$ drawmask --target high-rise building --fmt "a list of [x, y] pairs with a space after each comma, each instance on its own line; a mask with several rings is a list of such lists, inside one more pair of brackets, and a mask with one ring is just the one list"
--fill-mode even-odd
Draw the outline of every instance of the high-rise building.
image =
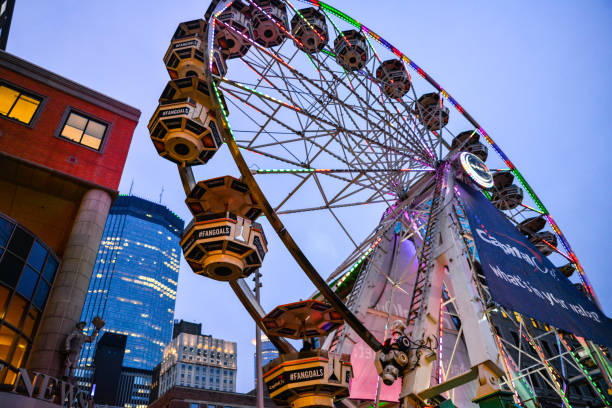
[[[261, 336], [262, 360], [262, 367], [263, 367], [270, 362], [275, 359], [279, 357], [279, 352], [271, 341], [264, 335]], [[256, 388], [257, 386], [257, 365], [256, 354], [254, 354], [254, 382]]]
[[[13, 384], [20, 367], [61, 378], [66, 355], [61, 354], [66, 337], [78, 321], [109, 209], [115, 197], [134, 129], [140, 114], [138, 110], [5, 52], [0, 51], [0, 382]], [[14, 1], [0, 1], [0, 21], [3, 36], [8, 26], [5, 20]], [[5, 405], [0, 394], [0, 407]]]
[[167, 391], [176, 386], [192, 388], [231, 392], [236, 392], [237, 354], [237, 344], [233, 342], [198, 333], [193, 333], [193, 325], [183, 321], [175, 323], [175, 327], [180, 326], [188, 328], [187, 332], [175, 329], [176, 335], [164, 350], [159, 373], [159, 378], [153, 378], [153, 384], [158, 389], [156, 397], [161, 398]]
[[[183, 220], [164, 206], [138, 197], [120, 195], [111, 208], [105, 227], [80, 320], [88, 322], [99, 315], [106, 323], [103, 331], [127, 336], [122, 373], [127, 381], [136, 385], [150, 384], [152, 371], [156, 363], [161, 360], [164, 348], [171, 339], [179, 266], [180, 249], [179, 238], [184, 225]], [[85, 344], [80, 356], [78, 374], [82, 388], [91, 389], [91, 382], [94, 371], [94, 357], [97, 340]], [[148, 390], [146, 395], [142, 395], [145, 406], [148, 401]]]

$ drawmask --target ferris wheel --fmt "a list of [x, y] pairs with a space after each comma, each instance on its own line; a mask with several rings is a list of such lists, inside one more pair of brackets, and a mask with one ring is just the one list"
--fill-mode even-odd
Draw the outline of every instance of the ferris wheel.
[[[150, 137], [161, 156], [176, 163], [194, 219], [185, 230], [181, 242], [185, 258], [195, 273], [229, 283], [255, 321], [284, 355], [269, 368], [265, 379], [273, 399], [296, 407], [329, 405], [346, 396], [355, 404], [400, 400], [403, 406], [461, 406], [499, 399], [500, 408], [511, 401], [524, 407], [546, 406], [547, 398], [571, 407], [571, 381], [584, 381], [602, 407], [612, 401], [604, 387], [612, 389], [609, 355], [597, 344], [533, 319], [501, 304], [489, 287], [467, 194], [484, 197], [501, 217], [555, 266], [562, 280], [573, 276], [585, 299], [597, 306], [596, 296], [579, 261], [557, 223], [519, 171], [492, 138], [449, 93], [412, 60], [371, 29], [329, 5], [319, 1], [243, 0], [212, 2], [203, 19], [180, 23], [163, 58], [171, 78], [149, 123]], [[261, 267], [268, 248], [262, 215], [295, 260], [317, 289], [311, 300], [281, 306], [266, 314], [243, 280]], [[325, 224], [324, 234], [341, 234], [348, 244], [344, 261], [320, 273], [294, 227], [311, 221]], [[196, 180], [193, 169], [212, 161], [225, 143], [241, 175]], [[305, 348], [298, 352], [284, 338], [304, 339]], [[514, 339], [498, 326], [501, 321], [520, 337]], [[603, 382], [592, 378], [593, 367], [598, 369]], [[542, 385], [554, 395], [537, 395]]]

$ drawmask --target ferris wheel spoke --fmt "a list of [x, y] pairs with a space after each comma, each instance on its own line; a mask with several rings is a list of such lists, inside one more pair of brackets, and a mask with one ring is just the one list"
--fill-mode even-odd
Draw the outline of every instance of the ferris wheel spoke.
[[[254, 152], [254, 153], [268, 157], [294, 166], [299, 169], [303, 169], [303, 163], [293, 161], [268, 153], [260, 151], [254, 151], [246, 148], [246, 146], [238, 145], [239, 148]], [[325, 172], [327, 176], [332, 177], [345, 182], [358, 185], [365, 189], [372, 189], [371, 185], [367, 185], [357, 181], [353, 177], [353, 179], [346, 178], [332, 172]], [[270, 171], [272, 172], [254, 170], [252, 174], [291, 174], [298, 175], [300, 172], [284, 171]], [[350, 172], [356, 170], [347, 170]], [[337, 173], [342, 173], [345, 171], [341, 171]]]
[[[365, 189], [364, 187], [360, 187], [349, 192], [346, 192], [351, 185], [354, 184], [353, 182], [349, 183], [334, 196], [331, 201], [333, 203], [339, 202], [344, 200], [355, 194], [359, 193]], [[379, 195], [379, 192], [374, 192], [372, 196], [367, 200], [369, 201], [373, 200], [377, 196]], [[358, 175], [358, 177], [354, 179], [355, 181], [362, 175]], [[381, 200], [381, 202], [386, 202], [385, 200]]]
[[[303, 141], [308, 142], [330, 136], [333, 132], [320, 132], [322, 133], [315, 134], [311, 136], [303, 136], [290, 139], [280, 139], [276, 142], [272, 142], [259, 144], [255, 145], [251, 144], [252, 139], [244, 140], [237, 140], [238, 143], [247, 143], [250, 149], [257, 150], [263, 149], [269, 147], [276, 146], [280, 144], [289, 144]], [[271, 134], [275, 134], [279, 132], [269, 132]], [[235, 133], [239, 133], [239, 131], [235, 131]]]
[[[385, 122], [382, 122], [389, 126], [396, 120], [402, 125], [397, 126], [398, 129], [389, 129], [387, 134], [390, 134], [394, 131], [406, 138], [403, 142], [412, 144], [421, 147], [419, 141], [416, 139], [409, 133], [398, 132], [399, 129], [409, 130], [410, 128], [404, 117], [396, 113], [392, 113], [387, 107], [372, 91], [371, 86], [375, 83], [373, 79], [362, 76], [358, 76], [354, 76], [361, 86], [366, 90], [368, 95], [371, 96], [373, 101], [380, 104], [386, 115]], [[365, 84], [371, 85], [369, 87]]]
[[[333, 117], [333, 115], [328, 115], [331, 117]], [[357, 127], [356, 125], [355, 127]]]
[[[348, 151], [358, 166], [365, 166], [374, 164], [376, 166], [380, 166], [381, 164], [380, 160], [376, 156], [372, 158], [369, 152], [365, 152], [365, 154], [357, 154], [354, 149], [349, 143], [343, 143], [340, 140], [340, 145], [342, 148], [344, 155]], [[374, 187], [376, 181], [372, 179], [376, 178], [370, 174], [364, 174], [365, 178], [366, 178], [371, 182]], [[347, 142], [352, 141], [356, 146], [358, 142], [350, 135], [345, 135], [345, 139]], [[339, 116], [344, 125], [344, 115], [340, 114]], [[364, 163], [363, 158], [369, 158], [368, 163]], [[385, 184], [379, 184], [382, 188], [387, 186], [386, 182]], [[337, 135], [337, 139], [341, 139], [342, 135]], [[384, 195], [380, 197], [384, 199]]]
[[[429, 142], [428, 148], [428, 152], [436, 158], [436, 147], [435, 142], [431, 136], [431, 132], [427, 128], [427, 127], [415, 121], [415, 127], [420, 135], [423, 137], [423, 140], [427, 139]], [[417, 108], [409, 111], [412, 113], [416, 113], [419, 117], [424, 118], [423, 109], [420, 103], [418, 103], [418, 96], [417, 98], [415, 87], [411, 87], [410, 92], [412, 92], [413, 100], [413, 105]], [[438, 159], [442, 159], [439, 156]]]
[[[230, 104], [231, 103], [248, 118], [258, 127], [267, 135], [278, 143], [278, 139], [274, 135], [270, 133], [266, 130], [265, 126], [261, 126], [252, 115], [247, 114], [245, 110], [242, 107], [230, 100]], [[292, 152], [283, 144], [279, 144], [289, 155], [299, 162], [299, 158]], [[230, 91], [227, 93], [237, 99], [241, 100], [243, 99]], [[275, 117], [271, 114], [267, 119], [266, 124]], [[246, 146], [245, 148], [251, 150], [250, 146]], [[258, 135], [262, 133], [258, 133]]]
[[375, 204], [384, 203], [383, 199], [378, 201], [369, 201], [355, 202], [343, 204], [332, 204], [313, 207], [305, 208], [299, 208], [287, 210], [283, 210], [277, 211], [277, 215], [283, 215], [300, 213], [316, 211], [337, 209], [342, 208], [357, 206], [361, 206], [371, 204]]
[[[337, 36], [343, 36], [343, 35], [327, 14], [324, 10], [323, 13], [327, 15], [328, 19], [331, 21]], [[368, 92], [368, 96], [372, 96], [374, 100], [378, 102], [378, 98], [368, 87], [364, 85], [364, 87]], [[374, 54], [380, 62], [380, 58], [372, 46], [369, 40], [366, 35], [367, 42], [372, 49]], [[343, 83], [332, 70], [328, 70], [333, 76], [334, 80], [340, 82], [338, 83]], [[352, 84], [350, 84], [351, 89], [353, 94], [362, 101], [359, 97], [359, 95], [354, 88]], [[384, 103], [380, 103], [382, 108], [390, 117], [390, 113]], [[350, 81], [348, 74], [345, 70], [345, 77]], [[416, 141], [412, 140], [412, 143], [420, 144]], [[366, 106], [370, 106], [372, 104], [368, 104], [366, 100]], [[378, 118], [381, 120], [384, 120], [383, 116]], [[372, 61], [374, 57], [373, 56], [369, 59]], [[360, 84], [363, 85], [363, 81], [360, 81]], [[373, 83], [373, 80], [368, 82]], [[373, 73], [374, 69], [371, 70]], [[357, 76], [354, 77], [358, 78]]]
[[[355, 105], [350, 105], [353, 107], [352, 111], [361, 111], [365, 114], [369, 113], [370, 114], [376, 113], [376, 117], [366, 122], [371, 125], [374, 123], [381, 122], [385, 124], [389, 123], [393, 116], [383, 104], [381, 112], [376, 109], [371, 109], [371, 104], [361, 98], [354, 88], [347, 88], [347, 96], [343, 104], [345, 106], [349, 106], [346, 102], [350, 96], [357, 100], [359, 109], [355, 108]], [[418, 154], [414, 151], [414, 146], [419, 146], [419, 144], [414, 140], [405, 139], [400, 142], [404, 144], [408, 143], [412, 146], [411, 150], [416, 154]], [[339, 77], [330, 70], [328, 70], [332, 76], [334, 83], [343, 83]], [[401, 132], [396, 129], [395, 128], [393, 134], [405, 136]], [[387, 135], [391, 135], [391, 131], [386, 133], [384, 129], [380, 129]], [[419, 152], [418, 155], [422, 157], [422, 152]], [[360, 86], [363, 84], [360, 81]], [[386, 114], [387, 116], [383, 115], [382, 113]], [[357, 124], [356, 127], [360, 127]], [[337, 93], [338, 88], [336, 88]], [[368, 89], [364, 86], [365, 89]], [[320, 64], [324, 66], [326, 65]]]
[[[336, 99], [340, 96], [337, 94], [338, 90], [337, 83], [338, 77], [333, 74], [333, 78], [335, 86], [332, 88], [336, 90], [337, 97]], [[353, 107], [354, 106], [350, 106], [345, 103], [342, 104], [354, 113], [358, 110]], [[363, 115], [359, 114], [359, 117], [360, 115], [362, 119], [367, 120], [371, 127], [374, 123], [372, 121], [368, 121], [367, 119], [368, 118]], [[302, 75], [300, 75], [300, 80], [303, 84], [305, 82], [302, 80], [308, 81], [310, 80]], [[368, 112], [371, 111], [365, 107], [368, 105], [361, 105], [362, 110]], [[381, 119], [383, 122], [386, 118], [382, 116], [379, 116], [378, 120], [380, 121]], [[314, 85], [320, 89], [322, 89], [320, 87], [315, 84], [312, 85]], [[350, 92], [347, 96], [347, 98], [351, 96]], [[375, 124], [373, 127], [377, 127]], [[359, 128], [358, 124], [356, 127]], [[332, 99], [334, 98], [329, 98]]]
[[360, 259], [361, 259], [378, 245], [390, 228], [393, 228], [397, 219], [401, 214], [397, 213], [392, 217], [385, 218], [381, 222], [353, 251], [329, 276], [326, 281], [330, 282], [353, 265]]
[[[364, 156], [360, 154], [355, 154], [355, 152], [351, 149], [350, 144], [347, 144], [347, 149], [350, 149], [352, 154], [356, 161], [360, 160]], [[350, 135], [345, 135], [344, 139], [348, 142], [353, 141], [353, 145], [356, 146], [358, 145], [358, 142], [353, 139]], [[382, 163], [380, 156], [376, 156], [374, 161], [375, 165], [380, 166]], [[338, 115], [342, 122], [345, 127], [346, 127], [344, 120], [344, 115], [340, 109]], [[367, 151], [365, 151], [366, 158], [370, 156], [370, 153]], [[387, 186], [389, 182], [385, 182], [384, 185]], [[370, 150], [372, 146], [368, 146]], [[342, 142], [341, 144], [343, 147], [344, 145]]]
[[[245, 92], [258, 95], [264, 102], [268, 108], [274, 104], [282, 106], [298, 112], [310, 118], [327, 126], [335, 127], [337, 124], [313, 115], [285, 102], [269, 96], [262, 96], [255, 91], [235, 81], [225, 78], [221, 78], [221, 81], [238, 88]], [[373, 144], [377, 145], [384, 150], [388, 149], [397, 151], [399, 154], [406, 155], [406, 152], [393, 148], [388, 148], [379, 142], [367, 137], [356, 133], [356, 137], [362, 138]], [[260, 109], [259, 108], [258, 112], [270, 118], [288, 129], [298, 133], [297, 129], [293, 129], [283, 122], [277, 119], [271, 114], [267, 113]], [[244, 103], [248, 103], [246, 99], [226, 87], [222, 87], [223, 90]], [[342, 129], [343, 132], [353, 134], [356, 132], [352, 132], [347, 129]]]
[[280, 209], [303, 185], [307, 182], [309, 178], [311, 178], [312, 174], [309, 174], [302, 178], [302, 179], [291, 191], [279, 204], [274, 207], [274, 211], [278, 214]]

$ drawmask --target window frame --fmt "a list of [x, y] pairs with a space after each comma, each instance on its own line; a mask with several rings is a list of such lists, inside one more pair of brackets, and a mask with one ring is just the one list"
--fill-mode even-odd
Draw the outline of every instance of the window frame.
[[[69, 105], [66, 108], [62, 116], [54, 135], [58, 139], [73, 144], [97, 153], [103, 154], [106, 144], [111, 132], [112, 123], [82, 110]], [[84, 117], [89, 120], [92, 120], [106, 126], [99, 148], [97, 149], [88, 146], [84, 144], [65, 137], [61, 135], [62, 131], [66, 125], [66, 124], [71, 112]]]
[[29, 123], [25, 123], [17, 119], [1, 114], [0, 113], [0, 118], [5, 119], [29, 128], [34, 128], [48, 100], [48, 97], [3, 79], [0, 79], [0, 86], [5, 86], [27, 96], [35, 98], [41, 100]]
[[[4, 371], [0, 371], [0, 382], [4, 382], [9, 374], [16, 375], [18, 367], [15, 367], [12, 363], [16, 350], [21, 339], [26, 340], [26, 347], [22, 356], [20, 365], [24, 365], [30, 355], [34, 339], [38, 331], [42, 318], [43, 313], [47, 305], [49, 298], [49, 293], [44, 303], [41, 308], [34, 304], [34, 298], [39, 286], [43, 280], [49, 285], [49, 292], [53, 286], [58, 271], [61, 266], [60, 260], [50, 247], [35, 234], [16, 221], [0, 213], [0, 219], [4, 219], [13, 225], [6, 244], [0, 252], [0, 259], [8, 253], [24, 260], [24, 262], [17, 282], [13, 288], [2, 282], [0, 286], [8, 291], [8, 295], [3, 306], [8, 314], [8, 306], [13, 304], [16, 298], [25, 299], [25, 307], [21, 313], [21, 316], [16, 324], [11, 323], [6, 320], [6, 313], [0, 320], [0, 328], [6, 327], [17, 334], [9, 349], [9, 360], [2, 360], [0, 364], [4, 364], [7, 369]], [[37, 240], [43, 248], [47, 250], [47, 254], [43, 265], [38, 269], [33, 268], [39, 275], [33, 294], [29, 298], [24, 296], [18, 292], [17, 287], [19, 282], [23, 277], [26, 268], [29, 263], [29, 257], [32, 252], [34, 244]], [[27, 254], [23, 256], [17, 254], [8, 247], [17, 228], [20, 228], [35, 239], [29, 249]], [[47, 281], [43, 274], [44, 268], [52, 258], [56, 264], [56, 272], [51, 282]], [[26, 333], [26, 325], [30, 316], [33, 312], [37, 314], [29, 333]]]

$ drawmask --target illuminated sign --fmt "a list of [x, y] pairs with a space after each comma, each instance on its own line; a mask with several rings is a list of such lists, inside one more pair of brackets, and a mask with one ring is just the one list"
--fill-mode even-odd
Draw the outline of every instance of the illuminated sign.
[[194, 46], [199, 46], [199, 41], [195, 40], [190, 40], [192, 41], [187, 41], [174, 44], [173, 47], [175, 49]]
[[489, 188], [493, 187], [493, 178], [486, 165], [475, 155], [467, 152], [462, 152], [459, 157], [461, 165], [466, 174], [478, 185], [483, 188]]
[[189, 113], [189, 107], [184, 107], [182, 108], [178, 108], [167, 110], [161, 111], [159, 115], [161, 117], [173, 116], [178, 115], [188, 115]]
[[277, 376], [267, 382], [268, 389], [270, 393], [287, 384], [293, 383], [297, 383], [314, 380], [319, 380], [324, 378], [324, 367], [311, 367], [307, 368], [284, 372]]

